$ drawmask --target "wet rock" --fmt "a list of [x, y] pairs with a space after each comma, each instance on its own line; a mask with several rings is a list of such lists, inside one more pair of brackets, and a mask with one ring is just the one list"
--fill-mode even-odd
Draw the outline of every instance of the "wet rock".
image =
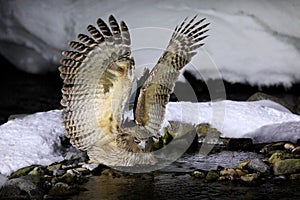
[[254, 159], [250, 161], [247, 166], [248, 166], [248, 168], [261, 173], [267, 173], [269, 170], [269, 166], [266, 164], [260, 159]]
[[253, 151], [254, 148], [253, 143], [251, 138], [231, 138], [228, 142], [227, 146], [228, 150], [235, 151], [240, 151], [238, 150], [245, 151]]
[[300, 174], [291, 174], [290, 177], [291, 180], [300, 180]]
[[53, 171], [61, 169], [62, 164], [58, 163], [60, 164], [56, 164], [48, 166], [47, 169], [48, 170], [53, 172]]
[[71, 151], [67, 152], [67, 153], [65, 157], [65, 160], [73, 161], [75, 160], [79, 162], [84, 162], [88, 161], [88, 156], [86, 152], [84, 151]]
[[283, 142], [279, 142], [277, 143], [273, 143], [265, 145], [260, 151], [260, 153], [267, 154], [271, 155], [272, 154], [276, 152], [277, 151], [281, 151], [285, 150], [284, 145], [287, 143]]
[[289, 110], [294, 113], [295, 113], [295, 111], [294, 107], [283, 100], [279, 98], [263, 93], [259, 92], [256, 93], [249, 97], [247, 101], [251, 101], [266, 100], [270, 100], [275, 102], [281, 105]]
[[238, 169], [230, 169], [226, 168], [220, 171], [220, 173], [221, 176], [224, 176], [232, 180], [233, 180], [240, 177], [241, 176], [243, 176], [247, 174], [245, 171]]
[[55, 177], [62, 176], [64, 174], [65, 174], [66, 171], [64, 170], [54, 170], [53, 172], [53, 176], [57, 176]]
[[194, 172], [193, 170], [192, 176], [196, 177], [197, 178], [205, 178], [205, 173], [201, 171], [195, 170]]
[[284, 148], [289, 151], [291, 151], [296, 147], [294, 145], [290, 143], [286, 143], [285, 145], [284, 143]]
[[211, 182], [215, 181], [219, 179], [219, 174], [217, 172], [213, 171], [209, 171], [206, 176], [205, 179], [206, 181]]
[[73, 169], [73, 170], [76, 174], [83, 175], [83, 176], [86, 175], [90, 174], [90, 171], [88, 169], [81, 167], [77, 168]]
[[292, 148], [292, 153], [295, 155], [300, 155], [300, 146], [297, 147], [296, 146], [293, 150]]
[[240, 179], [244, 182], [249, 183], [253, 182], [257, 180], [259, 176], [258, 173], [253, 173], [251, 174], [247, 174], [243, 176], [240, 177]]
[[269, 163], [273, 164], [278, 161], [281, 160], [287, 159], [290, 158], [294, 157], [290, 154], [282, 152], [275, 152], [275, 154], [274, 152], [268, 160]]
[[39, 190], [37, 186], [30, 181], [22, 178], [14, 178], [9, 180], [8, 180], [0, 190], [0, 199], [42, 199], [43, 195], [41, 191]]
[[273, 168], [274, 174], [276, 175], [289, 174], [296, 173], [300, 172], [300, 159], [287, 159], [283, 160], [280, 160], [274, 163]]
[[28, 175], [39, 176], [43, 176], [45, 173], [45, 169], [44, 171], [45, 168], [40, 166], [38, 167], [33, 168], [33, 170], [28, 173]]
[[248, 160], [244, 161], [238, 164], [238, 166], [237, 164], [235, 168], [237, 169], [244, 170], [246, 166], [247, 166], [250, 161], [251, 160]]
[[7, 178], [11, 179], [16, 178], [27, 175], [30, 171], [31, 171], [36, 167], [38, 167], [38, 165], [34, 165], [26, 167], [20, 169], [15, 172], [14, 172]]
[[60, 182], [58, 182], [49, 190], [48, 195], [51, 196], [55, 197], [59, 196], [61, 197], [72, 196], [77, 194], [81, 191], [80, 190], [78, 187], [70, 186], [68, 184]]
[[200, 123], [202, 124], [198, 124], [196, 127], [196, 132], [203, 136], [206, 136], [209, 130], [210, 128], [211, 130], [211, 127], [209, 123]]

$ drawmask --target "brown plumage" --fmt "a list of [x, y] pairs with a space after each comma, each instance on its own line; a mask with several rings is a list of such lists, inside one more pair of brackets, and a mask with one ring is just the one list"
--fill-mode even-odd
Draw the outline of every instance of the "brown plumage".
[[123, 21], [119, 24], [111, 14], [109, 18], [109, 26], [101, 19], [97, 20], [98, 29], [90, 24], [87, 29], [91, 36], [83, 34], [77, 35], [80, 42], [72, 41], [69, 46], [76, 51], [64, 51], [63, 55], [67, 57], [61, 61], [60, 72], [64, 84], [62, 89], [63, 97], [61, 103], [64, 107], [63, 117], [66, 133], [73, 145], [82, 150], [86, 150], [92, 162], [100, 163], [112, 166], [131, 166], [137, 164], [154, 164], [156, 160], [151, 152], [144, 152], [137, 144], [136, 140], [146, 140], [154, 136], [158, 137], [159, 130], [165, 115], [165, 109], [181, 69], [187, 64], [196, 53], [196, 49], [203, 45], [202, 40], [206, 37], [204, 34], [209, 23], [202, 25], [203, 19], [195, 22], [196, 16], [189, 21], [185, 19], [180, 25], [176, 27], [166, 50], [160, 58], [143, 85], [136, 103], [135, 116], [136, 127], [126, 128], [122, 127], [124, 110], [129, 97], [134, 77], [135, 66], [130, 47], [131, 41], [128, 27]]

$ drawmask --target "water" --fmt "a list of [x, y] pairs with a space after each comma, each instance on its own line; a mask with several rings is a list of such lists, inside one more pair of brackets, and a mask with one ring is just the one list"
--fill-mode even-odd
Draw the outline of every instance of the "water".
[[197, 155], [191, 156], [184, 156], [165, 169], [148, 174], [132, 175], [127, 176], [113, 177], [108, 175], [92, 176], [84, 186], [88, 191], [81, 192], [78, 196], [74, 197], [73, 200], [84, 200], [105, 199], [109, 200], [118, 199], [176, 199], [180, 200], [185, 199], [221, 199], [223, 200], [242, 199], [300, 199], [300, 181], [290, 181], [278, 183], [270, 181], [264, 184], [248, 185], [242, 185], [238, 183], [221, 183], [217, 182], [209, 183], [190, 175], [193, 170], [198, 169], [207, 169], [205, 170], [215, 169], [221, 165], [224, 167], [233, 167], [243, 160], [260, 156], [254, 153], [222, 151], [222, 152], [206, 156], [201, 156]]

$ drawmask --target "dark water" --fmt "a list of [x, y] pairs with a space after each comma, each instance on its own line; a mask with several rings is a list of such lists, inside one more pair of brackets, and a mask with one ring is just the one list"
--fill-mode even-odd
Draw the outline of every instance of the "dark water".
[[279, 199], [294, 199], [292, 200], [300, 199], [300, 181], [289, 182], [277, 184], [271, 183], [267, 183], [256, 186], [246, 186], [235, 184], [224, 184], [216, 182], [212, 183], [207, 183], [191, 176], [187, 174], [185, 175], [175, 175], [166, 173], [156, 175], [150, 180], [132, 177], [113, 178], [108, 176], [93, 176], [85, 186], [89, 190], [83, 192], [78, 196], [72, 199], [83, 200], [105, 199], [109, 200], [118, 199], [176, 199], [180, 200], [185, 199], [222, 199], [226, 200], [239, 199], [268, 199], [272, 200]]
[[[224, 154], [214, 155], [205, 158], [185, 157], [179, 160], [172, 165], [163, 170], [156, 172], [152, 176], [144, 178], [134, 176], [130, 177], [114, 178], [107, 176], [93, 176], [85, 186], [89, 190], [82, 193], [73, 199], [176, 199], [278, 199], [300, 199], [300, 183], [295, 181], [285, 182], [279, 184], [270, 182], [256, 186], [245, 186], [232, 184], [210, 183], [206, 183], [189, 175], [190, 171], [200, 168], [209, 169], [213, 169], [221, 163], [226, 166], [232, 165], [251, 154], [244, 155], [225, 152]], [[0, 83], [0, 124], [5, 123], [10, 115], [19, 114], [26, 114], [60, 108], [59, 102], [61, 97], [60, 91], [62, 83], [57, 72], [45, 75], [33, 75], [24, 73], [14, 69], [6, 60], [0, 57], [1, 64]], [[232, 85], [226, 83], [227, 97], [234, 100], [245, 100], [260, 89], [238, 84]], [[263, 88], [263, 92], [280, 97], [296, 97], [300, 96], [300, 84], [298, 84], [286, 91], [283, 87]], [[192, 85], [197, 93], [198, 100], [209, 100], [209, 95], [204, 85], [190, 77]], [[187, 77], [191, 76], [187, 73]], [[181, 88], [184, 85], [180, 84]], [[293, 100], [293, 98], [288, 99]]]
[[130, 176], [113, 177], [108, 175], [96, 176], [91, 177], [88, 182], [84, 186], [89, 190], [80, 193], [80, 195], [73, 198], [74, 200], [113, 199], [176, 199], [180, 200], [185, 199], [224, 199], [226, 200], [237, 199], [300, 199], [300, 181], [289, 181], [277, 183], [272, 181], [264, 183], [249, 185], [242, 185], [238, 183], [221, 183], [217, 182], [209, 183], [189, 175], [195, 168], [200, 169], [215, 169], [219, 164], [228, 167], [232, 167], [242, 160], [249, 158], [257, 157], [258, 155], [254, 153], [236, 152], [225, 151], [219, 153], [207, 156], [186, 156], [180, 159], [165, 169], [157, 171], [151, 174], [134, 175]]

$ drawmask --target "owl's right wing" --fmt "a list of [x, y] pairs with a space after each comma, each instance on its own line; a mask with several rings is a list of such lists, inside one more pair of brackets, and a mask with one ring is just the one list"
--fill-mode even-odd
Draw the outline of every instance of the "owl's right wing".
[[111, 142], [118, 131], [119, 126], [121, 126], [123, 119], [123, 113], [130, 91], [134, 75], [134, 62], [131, 56], [130, 43], [130, 35], [126, 25], [122, 20], [119, 25], [112, 15], [109, 18], [109, 26], [101, 19], [97, 20], [98, 28], [90, 25], [86, 28], [92, 37], [82, 34], [77, 35], [80, 42], [72, 41], [69, 45], [76, 51], [64, 51], [63, 55], [67, 57], [61, 61], [62, 65], [59, 68], [64, 85], [62, 90], [63, 96], [61, 103], [64, 107], [63, 115], [63, 119], [67, 135], [73, 145], [80, 149], [85, 150], [89, 149], [96, 142]]
[[158, 136], [159, 130], [163, 121], [165, 114], [166, 105], [169, 101], [170, 94], [173, 92], [176, 80], [177, 80], [180, 73], [179, 71], [187, 64], [196, 53], [196, 50], [203, 45], [202, 40], [208, 36], [204, 34], [209, 30], [205, 28], [209, 25], [209, 23], [203, 24], [205, 18], [195, 22], [196, 16], [189, 21], [186, 18], [180, 25], [176, 27], [167, 48], [159, 59], [157, 63], [152, 70], [149, 76], [140, 90], [135, 111], [135, 120], [138, 125], [146, 129], [146, 133], [139, 136], [144, 137]]

